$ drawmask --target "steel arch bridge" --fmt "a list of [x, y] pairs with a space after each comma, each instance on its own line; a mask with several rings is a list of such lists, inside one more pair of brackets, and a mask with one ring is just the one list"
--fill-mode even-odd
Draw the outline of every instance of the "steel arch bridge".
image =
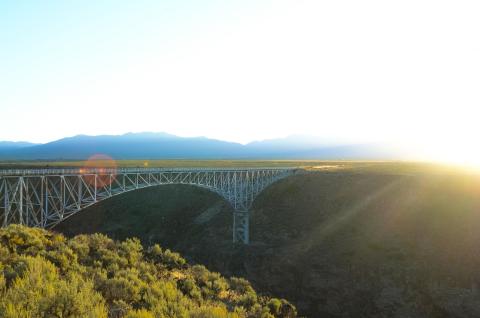
[[146, 187], [170, 184], [182, 184], [193, 185], [208, 189], [217, 193], [232, 205], [234, 211], [233, 224], [233, 242], [249, 244], [249, 211], [257, 195], [272, 183], [295, 173], [297, 168], [179, 168], [173, 169], [155, 168], [149, 169], [125, 168], [123, 169], [58, 169], [0, 170], [0, 225], [4, 227], [14, 223], [43, 228], [50, 228], [72, 215], [100, 201], [122, 193]]

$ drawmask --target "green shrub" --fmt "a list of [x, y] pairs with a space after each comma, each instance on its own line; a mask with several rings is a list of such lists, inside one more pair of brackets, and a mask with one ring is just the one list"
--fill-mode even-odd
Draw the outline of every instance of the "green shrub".
[[201, 299], [201, 292], [194, 280], [194, 279], [188, 277], [186, 278], [178, 281], [177, 284], [180, 290], [186, 295], [190, 296], [192, 299], [199, 300]]
[[40, 257], [23, 256], [27, 267], [25, 271], [15, 279], [12, 285], [8, 288], [2, 291], [0, 302], [0, 316], [5, 317], [107, 317], [107, 311], [102, 297], [93, 288], [93, 283], [90, 281], [86, 281], [74, 273], [69, 274], [68, 276], [63, 278], [59, 276], [57, 268], [51, 263]]
[[123, 242], [115, 242], [103, 234], [80, 235], [71, 239], [43, 230], [14, 225], [0, 229], [0, 317], [54, 317], [69, 318], [80, 317], [139, 318], [162, 317], [189, 318], [266, 318], [279, 317], [283, 318], [296, 317], [295, 308], [285, 301], [263, 297], [258, 297], [248, 281], [239, 278], [226, 279], [217, 273], [211, 272], [201, 265], [189, 266], [179, 254], [155, 245], [144, 251], [138, 239], [128, 239]]
[[139, 309], [141, 310], [136, 310], [130, 311], [123, 317], [127, 318], [155, 318], [153, 314], [150, 312], [144, 309]]

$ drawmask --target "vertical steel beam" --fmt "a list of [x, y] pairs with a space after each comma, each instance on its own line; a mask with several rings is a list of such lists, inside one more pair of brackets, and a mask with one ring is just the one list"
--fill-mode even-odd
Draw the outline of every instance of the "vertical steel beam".
[[96, 173], [94, 176], [94, 202], [97, 202], [97, 180], [98, 176]]
[[19, 206], [19, 223], [21, 224], [25, 223], [23, 221], [23, 186], [24, 180], [23, 176], [19, 178], [19, 181], [18, 186], [20, 191], [19, 196], [19, 202], [17, 203]]
[[8, 219], [9, 201], [9, 194], [7, 182], [7, 178], [3, 178], [4, 187], [4, 203], [3, 201], [4, 208], [4, 212], [3, 227], [4, 227], [8, 225]]
[[[197, 185], [208, 188], [218, 193], [228, 201], [234, 209], [233, 222], [233, 242], [249, 244], [249, 211], [256, 196], [266, 187], [275, 181], [294, 173], [294, 170], [272, 169], [174, 169], [170, 170], [160, 169], [154, 170], [127, 169], [119, 171], [91, 171], [84, 174], [76, 170], [52, 170], [42, 175], [42, 171], [28, 170], [17, 172], [18, 176], [0, 177], [0, 214], [3, 226], [7, 226], [10, 222], [15, 222], [44, 227], [48, 227], [58, 222], [65, 217], [77, 212], [86, 206], [117, 194], [147, 186], [176, 183]], [[78, 182], [77, 186], [73, 183], [67, 183], [67, 176]], [[88, 192], [88, 199], [83, 195]], [[136, 178], [132, 181], [133, 174]], [[121, 176], [122, 180], [117, 180]]]
[[82, 204], [82, 198], [83, 196], [82, 191], [83, 193], [82, 186], [82, 176], [80, 175], [78, 176], [77, 177], [77, 183], [78, 181], [77, 190], [77, 205], [79, 209], [81, 208]]
[[49, 194], [48, 185], [49, 187], [48, 181], [48, 177], [45, 177], [45, 213], [44, 218], [45, 226], [48, 220], [49, 208], [49, 203], [48, 192]]

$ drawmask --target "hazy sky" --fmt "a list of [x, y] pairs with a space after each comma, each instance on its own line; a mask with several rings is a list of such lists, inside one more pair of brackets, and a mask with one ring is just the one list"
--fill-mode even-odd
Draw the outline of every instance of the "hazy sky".
[[259, 0], [219, 1], [4, 1], [0, 2], [0, 140], [24, 140], [42, 142], [77, 134], [116, 134], [132, 131], [163, 131], [184, 136], [200, 135], [239, 142], [296, 134], [309, 134], [331, 139], [354, 141], [396, 140], [426, 142], [436, 146], [477, 145], [480, 134], [480, 8], [479, 1], [384, 1]]

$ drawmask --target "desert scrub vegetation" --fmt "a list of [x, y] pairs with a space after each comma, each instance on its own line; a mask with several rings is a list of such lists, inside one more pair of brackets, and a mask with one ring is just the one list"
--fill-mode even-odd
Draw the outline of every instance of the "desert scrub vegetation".
[[251, 318], [297, 317], [296, 308], [286, 300], [258, 295], [247, 280], [240, 278], [226, 278], [199, 265], [191, 266], [177, 253], [162, 249], [158, 244], [144, 249], [138, 239], [128, 239], [122, 242], [115, 241], [102, 234], [81, 235], [68, 239], [62, 235], [41, 229], [14, 225], [0, 229], [0, 317], [10, 318], [23, 317], [71, 317], [148, 318], [152, 317], [217, 318]]

